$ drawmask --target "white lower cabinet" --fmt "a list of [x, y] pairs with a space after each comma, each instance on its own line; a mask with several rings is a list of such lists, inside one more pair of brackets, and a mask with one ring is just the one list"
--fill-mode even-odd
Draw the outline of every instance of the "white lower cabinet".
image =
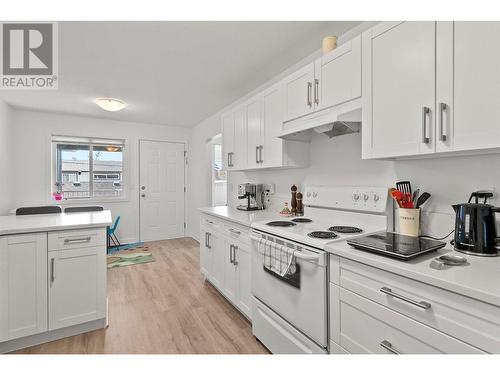
[[[200, 263], [200, 270], [210, 282], [214, 286], [236, 307], [250, 320], [252, 316], [251, 283], [251, 274], [250, 270], [251, 264], [249, 244], [250, 242], [249, 233], [249, 228], [234, 224], [228, 221], [216, 219], [206, 215], [202, 215], [201, 222]], [[209, 226], [207, 222], [211, 223]]]
[[0, 342], [14, 339], [47, 331], [47, 233], [11, 235], [0, 237]]
[[49, 329], [57, 329], [103, 318], [106, 314], [106, 253], [101, 246], [80, 249], [53, 251], [49, 252], [48, 266], [49, 270], [48, 275], [49, 325]]
[[457, 354], [484, 353], [500, 353], [500, 308], [486, 303], [373, 267], [330, 254], [330, 313], [329, 317], [331, 352], [340, 353], [340, 348], [350, 353], [417, 354], [444, 353]]

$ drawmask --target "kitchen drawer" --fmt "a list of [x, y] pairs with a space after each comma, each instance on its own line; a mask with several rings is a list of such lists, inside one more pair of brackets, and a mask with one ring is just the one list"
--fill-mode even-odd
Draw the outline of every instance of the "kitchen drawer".
[[48, 233], [48, 251], [66, 250], [93, 247], [106, 247], [106, 232], [105, 228], [91, 228], [93, 229], [70, 230], [51, 232]]
[[222, 227], [222, 223], [217, 219], [212, 216], [203, 214], [201, 214], [200, 219], [200, 226], [206, 227], [208, 229], [212, 228], [210, 229], [214, 230]]
[[367, 298], [413, 319], [436, 329], [487, 352], [494, 353], [500, 353], [500, 308], [496, 306], [401, 276], [373, 267], [346, 259], [341, 257], [338, 270], [339, 276], [339, 285], [344, 288]]
[[386, 354], [438, 354], [442, 353], [457, 354], [479, 354], [484, 352], [463, 342], [398, 313], [344, 289], [339, 287], [340, 303], [340, 346], [349, 352], [355, 354], [373, 353]]
[[230, 238], [240, 241], [246, 244], [250, 244], [250, 228], [245, 226], [230, 222], [224, 222], [223, 227], [224, 234]]

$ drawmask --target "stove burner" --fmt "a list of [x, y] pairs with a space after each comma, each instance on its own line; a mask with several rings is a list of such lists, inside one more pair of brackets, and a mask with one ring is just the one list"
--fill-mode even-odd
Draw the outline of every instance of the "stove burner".
[[278, 227], [286, 227], [295, 226], [296, 224], [290, 221], [271, 221], [273, 222], [269, 222], [265, 225], [271, 226]]
[[333, 226], [328, 229], [331, 231], [347, 234], [358, 233], [362, 232], [362, 229], [356, 227], [350, 226]]
[[318, 231], [313, 231], [315, 232], [308, 233], [308, 236], [315, 238], [326, 239], [332, 239], [337, 237], [337, 234], [336, 234], [332, 232]]
[[297, 218], [290, 220], [297, 223], [308, 223], [312, 222], [312, 220], [307, 218]]

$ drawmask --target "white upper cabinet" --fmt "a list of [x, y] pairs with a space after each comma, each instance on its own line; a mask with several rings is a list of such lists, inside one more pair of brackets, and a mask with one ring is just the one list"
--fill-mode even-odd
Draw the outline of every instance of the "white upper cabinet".
[[256, 97], [246, 104], [247, 116], [247, 166], [250, 170], [261, 166], [261, 157], [263, 144], [262, 139], [264, 131], [263, 130], [261, 107], [261, 101], [259, 97]]
[[364, 33], [362, 41], [363, 57], [363, 121], [362, 128], [363, 158], [392, 158], [414, 156], [431, 153], [442, 154], [458, 152], [489, 150], [500, 148], [500, 107], [498, 103], [500, 95], [500, 45], [497, 41], [500, 30], [500, 22], [383, 22]]
[[262, 139], [262, 144], [260, 156], [262, 166], [267, 168], [280, 167], [287, 164], [287, 161], [284, 161], [286, 149], [284, 150], [285, 141], [278, 137], [282, 129], [284, 113], [284, 91], [283, 86], [280, 82], [265, 90], [262, 94], [262, 131], [261, 135]]
[[222, 115], [222, 123], [223, 145], [223, 156], [224, 169], [228, 170], [232, 169], [234, 165], [232, 159], [234, 159], [234, 112], [230, 112]]
[[[442, 112], [443, 124], [442, 131], [439, 135], [437, 151], [460, 151], [499, 148], [500, 143], [500, 45], [497, 40], [500, 35], [500, 22], [444, 22], [440, 25], [438, 37], [438, 48], [443, 51], [438, 57], [438, 81], [437, 90], [438, 94], [437, 103]], [[438, 121], [442, 118], [440, 112]]]
[[363, 158], [377, 158], [426, 154], [434, 152], [435, 139], [434, 134], [435, 94], [435, 76], [436, 22], [382, 22], [363, 34], [363, 119], [362, 123], [363, 137]]
[[361, 37], [359, 36], [341, 45], [315, 62], [315, 76], [313, 90], [313, 96], [315, 107], [320, 110], [337, 105], [361, 96]]
[[284, 84], [286, 96], [285, 113], [285, 121], [291, 120], [305, 115], [314, 111], [315, 105], [313, 96], [314, 76], [314, 63], [311, 63], [290, 75], [284, 80]]

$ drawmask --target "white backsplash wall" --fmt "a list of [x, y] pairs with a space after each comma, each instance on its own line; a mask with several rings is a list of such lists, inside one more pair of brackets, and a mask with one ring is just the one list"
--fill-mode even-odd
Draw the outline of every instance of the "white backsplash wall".
[[473, 156], [460, 156], [397, 161], [361, 160], [361, 134], [351, 134], [329, 139], [326, 135], [316, 134], [310, 144], [310, 164], [309, 168], [253, 171], [247, 172], [228, 172], [228, 205], [234, 207], [239, 204], [237, 197], [237, 185], [244, 182], [267, 183], [275, 183], [276, 193], [271, 209], [279, 210], [285, 200], [289, 201], [291, 184], [295, 184], [301, 189], [306, 185], [371, 186], [393, 186], [397, 180], [410, 180], [413, 188], [420, 188], [420, 192], [427, 191], [433, 195], [425, 206], [423, 216], [423, 233], [438, 236], [445, 235], [453, 229], [454, 217], [451, 204], [466, 201], [472, 191], [480, 189], [495, 189], [496, 194], [500, 194], [500, 176], [495, 167], [500, 164], [500, 154]]

